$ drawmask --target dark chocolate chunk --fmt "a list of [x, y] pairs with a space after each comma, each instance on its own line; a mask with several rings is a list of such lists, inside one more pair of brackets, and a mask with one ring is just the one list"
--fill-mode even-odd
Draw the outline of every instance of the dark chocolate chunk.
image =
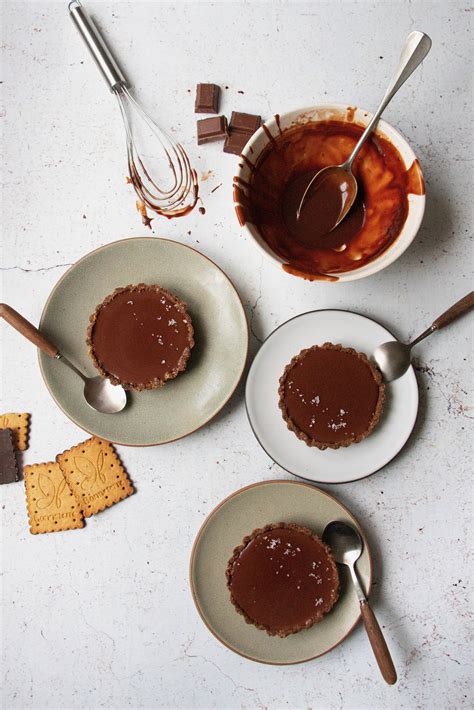
[[210, 113], [217, 114], [219, 109], [220, 87], [215, 84], [197, 84], [196, 90], [195, 109], [195, 113]]
[[253, 134], [252, 132], [231, 131], [227, 137], [224, 144], [223, 150], [224, 152], [239, 155], [241, 154], [246, 144]]
[[238, 131], [253, 134], [261, 125], [261, 116], [233, 111], [231, 116], [230, 127], [230, 131]]
[[10, 429], [2, 429], [0, 432], [0, 484], [5, 484], [18, 481], [18, 468], [14, 448], [12, 432]]
[[203, 119], [197, 120], [197, 141], [198, 145], [208, 143], [213, 141], [222, 140], [227, 136], [227, 121], [226, 117], [222, 115], [222, 116], [211, 117]]

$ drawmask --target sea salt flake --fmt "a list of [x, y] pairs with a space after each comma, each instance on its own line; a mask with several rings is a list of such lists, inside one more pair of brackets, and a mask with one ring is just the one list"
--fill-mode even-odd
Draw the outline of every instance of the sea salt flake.
[[276, 548], [279, 543], [280, 545], [281, 539], [279, 538], [272, 538], [270, 541], [269, 546], [268, 544], [267, 549], [274, 549]]
[[336, 422], [330, 422], [332, 423], [328, 423], [328, 428], [330, 428], [334, 431], [336, 431], [340, 429], [340, 428], [344, 428], [348, 425], [347, 424], [346, 422], [334, 423]]
[[133, 305], [133, 300], [129, 300], [128, 302], [127, 300], [127, 305]]
[[176, 325], [177, 323], [177, 322], [174, 318], [170, 318], [172, 319], [169, 319], [168, 324], [170, 326]]

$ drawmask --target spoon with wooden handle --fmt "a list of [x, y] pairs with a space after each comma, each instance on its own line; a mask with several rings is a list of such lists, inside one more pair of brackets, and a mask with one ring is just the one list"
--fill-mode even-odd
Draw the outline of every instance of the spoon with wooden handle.
[[432, 325], [419, 336], [410, 343], [406, 344], [396, 341], [389, 341], [377, 347], [371, 355], [380, 370], [386, 382], [390, 382], [402, 376], [407, 370], [411, 363], [411, 348], [433, 333], [451, 323], [465, 313], [474, 308], [474, 292], [471, 292], [457, 302], [441, 315], [433, 321]]
[[88, 405], [100, 413], [110, 414], [122, 411], [127, 403], [127, 396], [125, 390], [119, 385], [115, 387], [109, 380], [99, 376], [91, 378], [84, 375], [78, 368], [59, 352], [58, 348], [52, 343], [33, 325], [7, 304], [0, 304], [0, 316], [31, 342], [50, 357], [61, 361], [84, 381], [84, 397]]
[[349, 569], [360, 605], [360, 610], [367, 634], [384, 680], [391, 685], [397, 682], [397, 674], [391, 656], [381, 630], [362, 588], [355, 568], [355, 564], [362, 554], [363, 543], [358, 531], [349, 524], [339, 521], [333, 521], [326, 526], [322, 538], [323, 542], [328, 545], [335, 560], [339, 564], [346, 565]]

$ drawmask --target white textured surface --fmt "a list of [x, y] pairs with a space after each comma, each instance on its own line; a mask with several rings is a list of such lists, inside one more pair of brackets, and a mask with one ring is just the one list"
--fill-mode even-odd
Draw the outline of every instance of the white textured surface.
[[[235, 281], [247, 306], [253, 334], [252, 350], [279, 322], [310, 308], [350, 308], [376, 318], [403, 337], [414, 336], [440, 312], [471, 288], [472, 253], [469, 242], [472, 190], [466, 188], [473, 146], [469, 144], [472, 94], [469, 60], [469, 8], [463, 2], [333, 2], [303, 3], [89, 3], [151, 113], [183, 139], [201, 173], [212, 172], [201, 188], [206, 211], [175, 222], [153, 221], [154, 233], [194, 245], [219, 263]], [[83, 531], [32, 537], [28, 531], [22, 483], [2, 487], [3, 677], [1, 695], [6, 708], [456, 708], [473, 706], [469, 651], [468, 557], [470, 532], [469, 483], [471, 456], [467, 437], [473, 418], [467, 396], [470, 318], [419, 346], [421, 410], [415, 433], [401, 455], [384, 470], [364, 481], [330, 488], [365, 525], [375, 555], [376, 581], [373, 602], [398, 668], [400, 682], [390, 689], [381, 681], [362, 627], [331, 654], [304, 666], [282, 668], [259, 666], [236, 656], [217, 643], [198, 619], [188, 587], [187, 566], [194, 535], [206, 515], [224, 496], [247, 483], [286, 475], [269, 461], [249, 430], [240, 390], [213, 424], [182, 441], [162, 448], [119, 450], [139, 491], [132, 498], [91, 519]], [[427, 214], [418, 239], [396, 264], [370, 279], [350, 284], [311, 284], [289, 277], [265, 263], [239, 230], [231, 206], [231, 179], [237, 159], [221, 153], [220, 145], [194, 147], [193, 88], [198, 80], [224, 85], [222, 111], [237, 109], [269, 115], [319, 101], [340, 101], [374, 108], [408, 31], [417, 27], [433, 36], [433, 52], [386, 112], [386, 117], [409, 138], [426, 173], [428, 197]], [[126, 184], [122, 129], [117, 109], [67, 17], [66, 2], [2, 2], [3, 227], [3, 298], [36, 323], [51, 288], [69, 264], [91, 249], [123, 236], [148, 234], [134, 210], [134, 198]], [[43, 462], [84, 437], [54, 406], [40, 378], [35, 350], [3, 323], [3, 408], [32, 412], [31, 444], [23, 462]]]

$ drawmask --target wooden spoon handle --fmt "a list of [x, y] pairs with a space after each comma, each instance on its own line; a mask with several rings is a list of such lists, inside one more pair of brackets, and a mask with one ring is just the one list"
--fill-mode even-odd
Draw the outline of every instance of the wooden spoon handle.
[[392, 659], [381, 630], [374, 614], [366, 599], [360, 602], [360, 607], [364, 624], [376, 659], [383, 677], [388, 684], [393, 685], [397, 680], [397, 674]]
[[439, 329], [451, 323], [460, 316], [474, 307], [474, 291], [472, 291], [452, 306], [435, 320], [432, 325], [433, 328]]
[[53, 359], [59, 354], [57, 347], [50, 343], [46, 337], [32, 324], [10, 306], [2, 303], [0, 306], [0, 317], [3, 318], [20, 333]]

